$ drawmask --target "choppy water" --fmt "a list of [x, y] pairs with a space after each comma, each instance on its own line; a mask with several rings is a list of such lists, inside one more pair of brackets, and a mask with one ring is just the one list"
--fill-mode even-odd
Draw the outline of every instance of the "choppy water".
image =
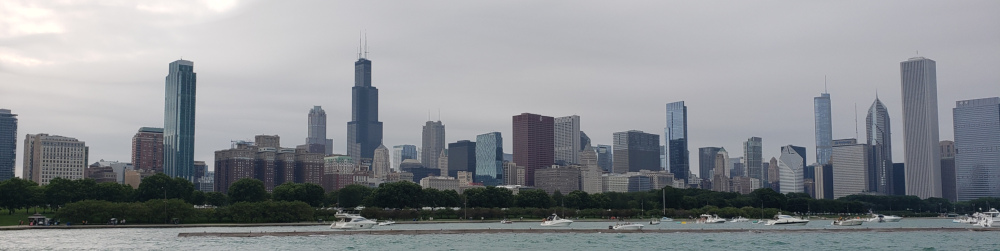
[[[182, 232], [235, 232], [334, 231], [325, 226], [272, 227], [121, 229], [45, 229], [10, 231], [0, 231], [0, 250], [79, 249], [100, 250], [665, 250], [858, 250], [1000, 250], [1000, 233], [992, 232], [955, 231], [815, 233], [752, 233], [751, 229], [770, 229], [775, 227], [746, 223], [732, 223], [707, 225], [664, 222], [660, 225], [646, 227], [655, 229], [745, 229], [749, 231], [736, 233], [620, 233], [584, 234], [457, 234], [435, 235], [341, 235], [242, 238], [222, 237], [204, 237], [182, 238], [176, 236]], [[509, 229], [539, 228], [538, 222], [525, 222], [506, 225], [497, 223], [419, 224], [400, 224], [380, 229], [463, 229], [496, 228]], [[904, 227], [943, 228], [974, 228], [970, 225], [956, 224], [944, 219], [905, 219], [900, 223], [865, 224], [860, 228], [897, 228]], [[776, 228], [800, 229], [847, 228], [829, 225], [830, 221], [815, 220], [804, 226], [785, 226]], [[606, 229], [610, 222], [576, 222], [570, 228], [579, 229]]]

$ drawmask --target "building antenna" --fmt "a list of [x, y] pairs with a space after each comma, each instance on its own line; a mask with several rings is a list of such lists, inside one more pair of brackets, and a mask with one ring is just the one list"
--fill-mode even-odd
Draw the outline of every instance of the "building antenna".
[[441, 121], [441, 111], [439, 107], [438, 111], [439, 109], [438, 114], [438, 121]]
[[824, 75], [824, 93], [828, 93], [827, 84], [827, 77], [828, 76]]
[[364, 58], [368, 59], [368, 54], [367, 37], [367, 33], [365, 30], [364, 35]]
[[363, 31], [359, 31], [359, 44], [358, 57], [359, 59], [362, 58], [362, 49], [363, 41], [362, 43], [363, 35]]
[[855, 102], [854, 106], [855, 116], [856, 132], [855, 139], [857, 139], [859, 134], [858, 133], [858, 116], [857, 109], [857, 105]]

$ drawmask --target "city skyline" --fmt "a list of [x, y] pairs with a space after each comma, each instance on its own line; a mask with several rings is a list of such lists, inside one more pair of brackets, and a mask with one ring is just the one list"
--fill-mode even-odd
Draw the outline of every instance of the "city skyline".
[[[724, 89], [701, 87], [719, 83], [737, 83], [725, 77], [705, 75], [703, 70], [686, 73], [682, 71], [724, 61], [720, 54], [655, 49], [600, 57], [595, 56], [620, 51], [620, 46], [581, 43], [578, 51], [556, 48], [546, 43], [575, 44], [560, 40], [522, 44], [520, 40], [487, 40], [481, 35], [467, 33], [466, 41], [485, 43], [484, 47], [464, 47], [434, 54], [461, 58], [453, 62], [467, 62], [463, 55], [489, 51], [492, 45], [516, 45], [516, 55], [548, 60], [572, 71], [559, 71], [530, 82], [524, 76], [540, 76], [548, 64], [527, 63], [526, 75], [516, 75], [495, 81], [472, 76], [486, 73], [504, 75], [518, 69], [506, 64], [467, 67], [452, 64], [452, 60], [434, 60], [408, 48], [437, 41], [398, 30], [385, 23], [351, 22], [328, 33], [336, 34], [305, 46], [328, 56], [321, 64], [304, 66], [290, 62], [317, 53], [287, 53], [283, 49], [265, 50], [255, 62], [236, 62], [241, 46], [205, 52], [212, 37], [198, 38], [199, 28], [179, 35], [191, 35], [194, 40], [137, 58], [113, 51], [93, 59], [93, 64], [43, 53], [27, 46], [2, 47], [12, 56], [2, 58], [1, 87], [0, 99], [12, 102], [0, 105], [19, 114], [18, 142], [27, 134], [69, 135], [89, 143], [92, 159], [129, 160], [129, 141], [136, 128], [162, 125], [162, 103], [145, 101], [162, 99], [162, 65], [183, 55], [199, 63], [198, 126], [194, 160], [211, 161], [212, 151], [226, 148], [233, 139], [246, 139], [246, 135], [275, 134], [290, 139], [305, 139], [303, 110], [318, 104], [328, 108], [330, 138], [344, 139], [349, 113], [350, 62], [355, 56], [358, 26], [369, 29], [372, 58], [381, 64], [375, 74], [382, 92], [382, 120], [386, 125], [385, 145], [420, 144], [420, 128], [427, 110], [442, 109], [444, 123], [449, 124], [448, 142], [475, 139], [475, 135], [495, 131], [510, 135], [509, 116], [527, 112], [550, 115], [579, 114], [582, 118], [581, 128], [598, 144], [611, 144], [612, 133], [632, 129], [658, 133], [664, 126], [663, 104], [683, 98], [689, 108], [690, 148], [720, 146], [739, 150], [743, 140], [754, 135], [765, 139], [762, 158], [777, 157], [781, 145], [812, 146], [812, 121], [807, 99], [822, 89], [822, 75], [829, 75], [830, 91], [838, 98], [833, 107], [833, 138], [851, 138], [853, 103], [869, 104], [879, 90], [892, 118], [902, 118], [896, 63], [915, 55], [917, 49], [940, 63], [938, 103], [949, 104], [955, 101], [993, 96], [997, 93], [977, 94], [998, 82], [988, 70], [995, 68], [998, 53], [996, 34], [967, 34], [973, 30], [995, 30], [998, 22], [982, 22], [982, 13], [976, 12], [944, 21], [944, 25], [972, 25], [980, 28], [961, 31], [929, 31], [895, 25], [867, 14], [859, 17], [875, 27], [893, 27], [898, 39], [883, 38], [870, 47], [888, 52], [853, 51], [840, 47], [820, 52], [825, 44], [814, 41], [829, 37], [816, 33], [798, 34], [790, 43], [806, 52], [793, 56], [798, 50], [770, 48], [753, 39], [752, 48], [761, 48], [769, 57], [747, 52], [731, 53], [747, 46], [724, 50], [727, 60], [734, 58], [766, 62], [764, 73], [741, 75], [761, 68], [742, 69], [731, 65], [719, 66], [729, 74], [740, 75], [740, 83], [771, 83], [767, 86], [723, 84]], [[503, 84], [516, 86], [499, 88], [500, 95], [511, 95], [518, 88], [564, 89], [559, 85], [580, 82], [573, 95], [528, 94], [516, 98], [525, 102], [501, 107], [467, 101], [466, 93]], [[268, 20], [268, 6], [283, 10], [293, 7], [264, 3], [209, 10], [189, 23], [222, 28], [222, 20], [241, 20], [262, 14]], [[621, 75], [596, 71], [574, 77], [574, 72], [606, 67], [633, 60], [626, 81], [614, 81], [623, 88], [651, 88], [650, 94], [612, 91], [605, 92], [607, 80]], [[73, 31], [99, 28], [57, 20], [64, 30], [35, 33], [24, 31], [2, 33], [3, 38], [23, 38], [25, 33], [80, 38]], [[657, 48], [639, 41], [649, 35], [620, 33], [607, 29], [594, 29], [599, 37], [619, 37], [640, 48]], [[301, 66], [302, 72], [286, 80], [261, 73], [268, 69], [279, 71], [292, 69]], [[945, 40], [909, 41], [914, 36], [921, 38], [959, 36], [971, 39], [968, 44]], [[714, 118], [723, 117], [766, 126], [738, 128]], [[951, 125], [951, 107], [939, 106], [940, 124]], [[785, 60], [804, 67], [793, 67], [796, 74], [776, 74]], [[734, 102], [724, 91], [754, 97], [758, 102]], [[429, 74], [425, 67], [448, 68], [461, 76]], [[225, 99], [232, 96], [269, 101], [250, 104]], [[893, 155], [903, 157], [901, 137], [895, 137]], [[456, 99], [473, 105], [460, 108], [438, 100]], [[260, 110], [276, 115], [265, 121], [252, 116]], [[872, 3], [875, 13], [893, 6], [889, 3]], [[941, 139], [953, 139], [950, 127], [941, 127]], [[585, 21], [586, 11], [572, 8], [571, 15]], [[112, 36], [131, 37], [138, 31], [111, 32]], [[264, 29], [265, 34], [309, 35]], [[569, 30], [568, 37], [591, 35], [579, 30]], [[539, 36], [544, 30], [528, 30], [518, 34]], [[997, 3], [967, 9], [995, 10]], [[386, 11], [386, 6], [375, 6], [363, 13]], [[91, 101], [94, 93], [116, 96]], [[235, 129], [229, 121], [253, 123]], [[705, 23], [697, 27], [707, 30], [721, 24]], [[855, 39], [834, 37], [847, 44], [859, 42]], [[582, 65], [571, 62], [580, 58], [594, 60]], [[486, 12], [476, 6], [460, 5], [464, 9]], [[681, 41], [681, 48], [691, 49], [692, 41]], [[786, 123], [767, 123], [780, 118], [792, 118]], [[410, 41], [413, 45], [392, 44], [392, 40]], [[761, 22], [774, 22], [781, 17], [756, 19]], [[319, 19], [319, 14], [307, 11], [302, 15]], [[667, 95], [651, 95], [662, 90], [676, 91]], [[123, 52], [143, 51], [123, 45]], [[891, 128], [901, 136], [901, 122]], [[720, 95], [694, 95], [709, 90]], [[16, 163], [23, 160], [20, 144]], [[676, 56], [679, 61], [654, 59]], [[919, 9], [928, 12], [935, 2]], [[796, 89], [790, 92], [775, 92], [775, 89]], [[697, 167], [696, 158], [691, 158], [690, 167]], [[66, 55], [79, 56], [81, 52], [69, 51]], [[630, 107], [650, 107], [625, 112]], [[664, 25], [649, 25], [654, 28], [671, 28]], [[988, 15], [985, 20], [996, 20], [996, 15]], [[292, 146], [304, 143], [289, 139]], [[799, 27], [788, 27], [787, 35]], [[40, 96], [42, 102], [27, 101]], [[512, 150], [509, 138], [504, 147]], [[47, 98], [44, 91], [56, 92]], [[268, 89], [278, 83], [281, 89]], [[516, 24], [498, 28], [515, 28]]]

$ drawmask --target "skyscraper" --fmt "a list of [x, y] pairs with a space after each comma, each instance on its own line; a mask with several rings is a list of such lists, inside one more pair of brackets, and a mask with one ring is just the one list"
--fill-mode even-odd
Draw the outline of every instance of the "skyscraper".
[[941, 156], [941, 166], [942, 174], [941, 178], [942, 182], [942, 197], [952, 202], [957, 201], [956, 183], [957, 179], [956, 177], [955, 158], [956, 153], [954, 141], [945, 140], [940, 142]]
[[163, 163], [164, 173], [171, 177], [180, 177], [196, 183], [194, 175], [195, 118], [196, 90], [196, 74], [193, 70], [193, 62], [185, 60], [178, 60], [170, 63], [166, 81], [163, 144]]
[[815, 133], [816, 145], [816, 162], [822, 165], [828, 164], [832, 153], [831, 145], [832, 141], [832, 133], [831, 102], [829, 93], [824, 92], [818, 97], [814, 98]]
[[347, 154], [360, 163], [363, 158], [369, 159], [373, 157], [374, 151], [382, 142], [383, 132], [383, 126], [382, 122], [378, 121], [378, 89], [371, 84], [372, 62], [359, 54], [359, 58], [355, 63], [355, 83], [352, 89], [352, 119], [348, 124], [347, 131]]
[[404, 160], [409, 159], [418, 159], [418, 154], [417, 147], [413, 145], [398, 145], [393, 147], [393, 154], [392, 169], [398, 171], [399, 171], [400, 165]]
[[806, 155], [805, 148], [791, 145], [781, 146], [781, 154], [778, 160], [780, 183], [780, 193], [786, 194], [789, 193], [801, 193], [805, 192], [803, 183]]
[[[446, 146], [445, 137], [445, 127], [441, 121], [427, 121], [422, 130], [422, 137], [421, 158], [422, 164], [428, 168], [446, 169], [446, 166], [443, 167], [439, 166], [438, 160]], [[443, 171], [442, 174], [447, 175]]]
[[[872, 167], [871, 156], [872, 152], [870, 146], [866, 144], [858, 144], [856, 139], [841, 139], [833, 141], [831, 160], [832, 167], [833, 195], [832, 199], [840, 198], [848, 195], [859, 194], [868, 190], [869, 172]], [[816, 171], [816, 175], [822, 175], [822, 169]]]
[[[17, 114], [12, 114], [10, 109], [0, 109], [0, 182], [14, 178], [16, 156], [17, 134], [17, 124], [18, 126]], [[27, 179], [30, 177], [25, 177], [23, 178]]]
[[[59, 177], [72, 180], [83, 179], [88, 160], [89, 149], [84, 142], [73, 138], [55, 135], [41, 134], [28, 134], [25, 139], [24, 146], [23, 178], [32, 180], [40, 185], [45, 185], [49, 184], [50, 180]], [[193, 162], [189, 163], [193, 166]]]
[[163, 150], [164, 144], [163, 128], [141, 127], [132, 139], [132, 159], [133, 167], [137, 170], [144, 170], [147, 172], [163, 172], [163, 160], [164, 154]]
[[521, 166], [525, 166], [525, 181], [527, 186], [534, 186], [535, 178], [535, 170], [550, 167], [554, 162], [554, 121], [553, 117], [546, 116], [528, 113], [523, 113], [512, 117], [513, 125], [513, 154], [514, 162]]
[[917, 196], [922, 199], [942, 196], [940, 163], [938, 116], [937, 94], [936, 87], [936, 65], [935, 61], [921, 57], [916, 57], [900, 63], [901, 73], [901, 84], [903, 108], [904, 136], [904, 159], [906, 183], [906, 194]]
[[603, 190], [601, 179], [602, 171], [598, 164], [598, 157], [596, 152], [592, 146], [588, 142], [584, 147], [580, 154], [581, 156], [581, 180], [580, 184], [583, 191], [591, 194], [596, 193], [601, 193]]
[[481, 183], [486, 186], [496, 186], [501, 184], [503, 180], [503, 144], [502, 137], [500, 132], [493, 132], [484, 134], [477, 136], [475, 144], [475, 171], [474, 182]]
[[636, 130], [621, 132], [617, 132], [613, 134], [614, 148], [614, 153], [615, 157], [613, 164], [614, 173], [637, 172], [641, 170], [657, 171], [661, 170], [659, 163], [659, 136], [654, 134], [647, 133]]
[[762, 154], [762, 139], [759, 137], [752, 137], [744, 142], [744, 159], [745, 167], [748, 173], [747, 176], [751, 178], [757, 179], [757, 187], [765, 187], [768, 182], [769, 178], [767, 174], [767, 170], [763, 169]]
[[[458, 172], [462, 171], [474, 173], [476, 169], [476, 142], [472, 142], [467, 140], [461, 140], [457, 142], [448, 144], [447, 167], [447, 175], [453, 177], [458, 177]], [[445, 176], [445, 173], [441, 174]]]
[[602, 171], [607, 172], [611, 172], [613, 164], [613, 153], [612, 146], [606, 145], [599, 145], [594, 149], [597, 153], [598, 159], [598, 165]]
[[665, 129], [666, 151], [666, 170], [674, 174], [675, 178], [684, 180], [687, 182], [690, 171], [688, 144], [687, 121], [687, 108], [683, 101], [666, 104], [667, 125]]
[[776, 191], [780, 191], [780, 170], [777, 158], [773, 157], [768, 161], [768, 176], [772, 178], [768, 181], [770, 182], [769, 187]]
[[893, 186], [894, 182], [893, 165], [891, 145], [890, 119], [887, 109], [877, 97], [868, 111], [866, 118], [866, 124], [867, 144], [872, 147], [872, 167], [869, 173], [869, 191], [889, 195], [895, 195], [896, 193]]
[[715, 159], [717, 155], [721, 148], [719, 147], [703, 147], [699, 149], [699, 171], [698, 176], [704, 179], [712, 180], [712, 172], [715, 168]]
[[959, 201], [965, 201], [987, 197], [1000, 197], [1000, 152], [1000, 110], [1000, 97], [957, 101], [954, 109], [955, 153], [956, 194]]
[[306, 145], [310, 147], [310, 152], [314, 152], [312, 147], [318, 145], [323, 145], [323, 151], [314, 153], [322, 153], [329, 155], [333, 153], [333, 148], [332, 139], [327, 139], [326, 131], [327, 127], [327, 117], [325, 112], [321, 106], [314, 106], [310, 111], [308, 115], [308, 132], [306, 140]]
[[580, 117], [576, 115], [573, 115], [554, 119], [554, 160], [556, 163], [569, 164], [579, 164], [580, 160], [581, 135], [580, 126]]
[[391, 162], [389, 150], [384, 145], [380, 144], [375, 150], [373, 154], [373, 164], [372, 166], [374, 177], [385, 181], [387, 177], [390, 172], [390, 168]]

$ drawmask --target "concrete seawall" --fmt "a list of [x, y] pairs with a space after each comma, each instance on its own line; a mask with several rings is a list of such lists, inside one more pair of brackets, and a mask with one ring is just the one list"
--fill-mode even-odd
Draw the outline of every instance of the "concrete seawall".
[[342, 235], [416, 235], [439, 234], [539, 234], [544, 233], [567, 234], [623, 233], [660, 233], [664, 234], [677, 233], [800, 233], [838, 233], [861, 232], [919, 232], [924, 231], [935, 232], [964, 232], [968, 231], [979, 232], [998, 232], [1000, 228], [839, 228], [837, 229], [756, 229], [752, 230], [742, 229], [656, 229], [624, 231], [620, 230], [598, 229], [465, 229], [443, 230], [341, 230], [294, 232], [199, 232], [179, 233], [177, 237], [252, 237], [273, 236], [277, 237], [286, 236], [319, 236]]

